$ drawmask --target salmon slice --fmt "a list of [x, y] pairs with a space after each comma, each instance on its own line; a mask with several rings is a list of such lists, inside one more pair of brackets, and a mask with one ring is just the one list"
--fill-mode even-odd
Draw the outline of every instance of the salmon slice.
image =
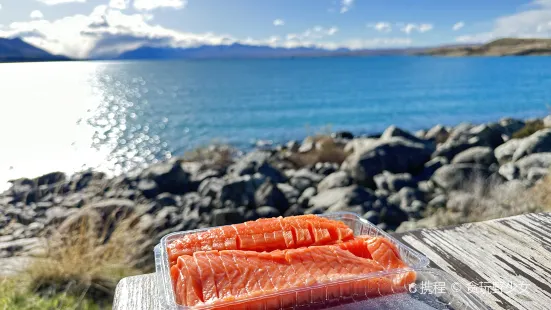
[[[382, 265], [387, 270], [408, 268], [408, 266], [400, 257], [398, 248], [388, 239], [381, 237], [374, 237], [367, 239], [367, 247], [373, 259]], [[416, 274], [413, 272], [406, 272], [397, 276], [393, 279], [394, 285], [399, 287], [408, 285], [416, 280]]]
[[[251, 308], [276, 309], [310, 304], [314, 302], [321, 302], [341, 296], [354, 296], [356, 286], [351, 281], [362, 275], [385, 270], [383, 266], [374, 260], [356, 256], [355, 254], [339, 245], [325, 245], [260, 253], [252, 251], [232, 250], [197, 252], [192, 256], [180, 256], [177, 265], [171, 269], [173, 276], [183, 266], [175, 285], [174, 290], [178, 303], [185, 306], [212, 305], [220, 305], [232, 301], [244, 301], [251, 298], [258, 298], [248, 303]], [[384, 284], [384, 289], [372, 290], [373, 294], [390, 292], [393, 283], [378, 278], [362, 280], [364, 286], [379, 287]], [[297, 289], [329, 283], [335, 281], [345, 281], [340, 284], [304, 290], [297, 293], [293, 292], [283, 293], [291, 289]], [[183, 288], [190, 283], [194, 286], [194, 290]], [[279, 299], [269, 296], [276, 293], [282, 294]], [[238, 269], [238, 273], [231, 274], [225, 271]], [[189, 292], [194, 292], [198, 296], [190, 296]], [[354, 240], [354, 244], [359, 246], [361, 243]], [[199, 272], [189, 272], [189, 270], [199, 270]], [[347, 248], [355, 248], [352, 244]], [[198, 297], [202, 294], [203, 298]]]
[[179, 256], [184, 255], [193, 255], [196, 251], [227, 250], [242, 250], [259, 252], [289, 249], [317, 245], [332, 244], [353, 239], [353, 231], [345, 224], [339, 221], [328, 219], [314, 215], [304, 215], [282, 218], [261, 219], [240, 224], [215, 228], [192, 234], [186, 235], [169, 243], [167, 247], [169, 258], [170, 266], [175, 265]]

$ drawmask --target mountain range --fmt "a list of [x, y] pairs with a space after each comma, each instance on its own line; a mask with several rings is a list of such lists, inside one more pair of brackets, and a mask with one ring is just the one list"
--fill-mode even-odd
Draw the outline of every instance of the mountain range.
[[48, 52], [25, 42], [19, 38], [14, 38], [10, 39], [6, 38], [0, 38], [0, 62], [13, 62], [36, 61], [56, 61], [71, 60], [67, 57], [58, 55], [54, 55]]
[[[144, 46], [123, 53], [114, 57], [100, 58], [104, 60], [134, 60], [189, 59], [234, 58], [324, 57], [335, 56], [368, 56], [401, 55], [455, 56], [492, 56], [551, 55], [551, 39], [502, 39], [481, 45], [452, 45], [435, 48], [408, 48], [351, 50], [343, 48], [335, 50], [330, 50], [306, 47], [288, 48], [248, 45], [235, 43], [230, 45], [206, 45], [188, 48]], [[54, 55], [25, 42], [19, 38], [7, 39], [0, 38], [0, 62], [41, 61], [55, 61], [70, 60], [70, 58], [59, 55]]]

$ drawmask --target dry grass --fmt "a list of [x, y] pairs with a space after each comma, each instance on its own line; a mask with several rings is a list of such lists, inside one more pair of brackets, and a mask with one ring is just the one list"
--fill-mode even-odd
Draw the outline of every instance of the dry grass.
[[465, 223], [477, 222], [523, 214], [546, 211], [551, 211], [551, 179], [547, 178], [532, 188], [526, 188], [518, 184], [509, 183], [499, 185], [479, 179], [467, 183], [459, 190], [448, 193], [448, 202], [447, 207], [434, 210], [428, 210], [425, 218], [420, 220], [411, 226], [403, 226], [400, 231], [412, 229], [441, 227], [464, 224]]
[[92, 305], [97, 308], [104, 309], [110, 309], [116, 285], [122, 277], [142, 273], [134, 267], [136, 259], [139, 255], [139, 245], [140, 240], [134, 228], [135, 219], [121, 220], [112, 231], [105, 229], [98, 231], [94, 225], [83, 219], [79, 225], [75, 225], [68, 231], [54, 234], [45, 241], [45, 254], [33, 259], [29, 266], [17, 277], [21, 285], [11, 290], [15, 297], [9, 300], [16, 303], [23, 309], [28, 306], [16, 296], [28, 296], [29, 302], [48, 301], [63, 299], [77, 309], [86, 309]]
[[544, 124], [542, 120], [534, 120], [536, 121], [527, 122], [523, 128], [516, 132], [512, 135], [512, 138], [517, 139], [519, 139], [527, 137], [540, 130], [545, 129], [545, 128]]
[[324, 163], [328, 162], [333, 163], [342, 164], [346, 158], [350, 153], [344, 150], [345, 145], [337, 142], [331, 136], [325, 135], [316, 135], [305, 139], [305, 143], [312, 142], [314, 146], [311, 150], [304, 152], [291, 153], [287, 157], [288, 160], [298, 167], [312, 166], [319, 162]]
[[211, 145], [199, 147], [185, 153], [183, 157], [183, 161], [192, 162], [199, 162], [203, 164], [206, 168], [218, 170], [225, 169], [235, 162], [234, 161], [238, 153], [236, 149], [228, 145], [213, 142]]

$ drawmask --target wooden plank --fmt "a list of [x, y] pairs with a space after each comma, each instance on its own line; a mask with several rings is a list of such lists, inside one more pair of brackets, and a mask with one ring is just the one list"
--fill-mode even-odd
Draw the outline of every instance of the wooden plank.
[[157, 292], [157, 286], [155, 274], [145, 274], [147, 275], [142, 275], [124, 278], [118, 284], [116, 288], [113, 309], [123, 310], [154, 310], [163, 309], [161, 306], [160, 299]]
[[490, 294], [478, 289], [472, 291], [494, 309], [551, 309], [551, 214], [532, 214], [442, 229], [425, 229], [403, 234], [400, 239], [425, 255], [431, 260], [431, 264], [449, 273], [470, 287], [490, 286]]
[[[441, 229], [425, 229], [406, 233], [397, 236], [403, 241], [424, 254], [431, 260], [431, 267], [439, 268], [449, 273], [464, 284], [473, 288], [472, 284], [502, 285], [502, 291], [494, 287], [492, 293], [485, 294], [479, 290], [473, 291], [493, 309], [551, 309], [551, 214], [532, 214]], [[159, 302], [154, 274], [124, 278], [117, 287], [113, 310], [122, 310], [161, 309]], [[508, 284], [517, 285], [514, 289], [508, 290]], [[527, 287], [520, 286], [527, 283]]]

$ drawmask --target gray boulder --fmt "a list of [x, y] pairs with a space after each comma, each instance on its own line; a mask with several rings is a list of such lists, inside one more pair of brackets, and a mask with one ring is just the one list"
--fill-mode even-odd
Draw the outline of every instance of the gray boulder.
[[494, 154], [499, 163], [502, 165], [512, 160], [514, 154], [521, 144], [522, 140], [520, 139], [512, 139], [499, 146], [494, 150]]
[[269, 206], [264, 206], [256, 209], [256, 212], [259, 218], [269, 218], [281, 216], [281, 214], [279, 210], [273, 207]]
[[374, 202], [377, 198], [371, 190], [363, 188], [356, 185], [347, 187], [330, 189], [320, 193], [313, 197], [309, 201], [309, 208], [316, 208], [322, 210], [328, 210], [332, 207], [349, 206], [363, 205], [367, 203], [370, 204]]
[[460, 188], [477, 180], [486, 180], [491, 176], [491, 172], [485, 167], [479, 165], [467, 164], [450, 164], [442, 167], [435, 172], [431, 180], [440, 187], [446, 190], [451, 190]]
[[213, 211], [212, 222], [212, 226], [220, 226], [227, 225], [236, 224], [244, 222], [244, 214], [235, 209], [217, 209]]
[[292, 186], [288, 184], [284, 183], [279, 183], [281, 184], [277, 184], [277, 187], [285, 196], [290, 205], [295, 204], [300, 196], [300, 192]]
[[387, 140], [381, 140], [369, 146], [365, 149], [357, 151], [346, 159], [341, 168], [346, 171], [358, 182], [373, 186], [374, 184], [373, 177], [381, 173], [386, 170], [392, 173], [415, 172], [422, 170], [424, 163], [430, 159], [431, 154], [431, 150], [424, 145], [419, 143], [415, 143], [399, 137], [393, 137]]
[[236, 163], [229, 167], [229, 174], [236, 177], [248, 175], [252, 175], [256, 173], [259, 173], [265, 176], [275, 183], [281, 183], [286, 181], [287, 179], [284, 174], [269, 164], [268, 161], [272, 153], [261, 151], [254, 151], [239, 159]]
[[446, 195], [442, 194], [438, 195], [428, 202], [428, 207], [433, 208], [443, 208], [446, 206], [448, 198]]
[[527, 179], [530, 173], [530, 171], [534, 170], [533, 174], [539, 173], [543, 170], [548, 170], [551, 166], [551, 152], [549, 153], [542, 153], [532, 154], [524, 157], [515, 163], [515, 165], [518, 169], [521, 179]]
[[505, 118], [499, 121], [499, 125], [501, 126], [501, 130], [503, 134], [509, 137], [510, 137], [525, 126], [525, 122], [524, 122], [520, 120], [508, 118]]
[[518, 166], [513, 163], [510, 162], [500, 166], [498, 173], [502, 176], [507, 180], [511, 181], [512, 180], [519, 179], [520, 177], [520, 171], [518, 167]]
[[225, 206], [229, 204], [235, 207], [240, 206], [251, 206], [251, 207], [255, 205], [255, 200], [254, 196], [257, 188], [259, 186], [258, 181], [249, 175], [244, 176], [229, 180], [222, 186], [216, 196], [218, 202], [220, 207]]
[[388, 140], [394, 137], [400, 137], [410, 141], [423, 144], [427, 142], [426, 141], [421, 139], [398, 127], [394, 125], [393, 125], [389, 127], [382, 133], [382, 134], [380, 138], [382, 140]]
[[312, 187], [305, 189], [301, 195], [298, 199], [297, 202], [299, 206], [304, 206], [305, 208], [308, 204], [309, 200], [317, 194], [317, 192], [316, 188]]
[[344, 187], [348, 186], [352, 184], [352, 179], [348, 174], [347, 172], [343, 171], [338, 171], [329, 175], [318, 184], [317, 189], [318, 192], [322, 192], [329, 189]]
[[405, 187], [416, 187], [416, 183], [410, 173], [394, 174], [390, 173], [385, 170], [383, 173], [375, 176], [374, 179], [377, 189], [388, 190], [386, 191], [396, 192], [400, 190]]
[[448, 139], [449, 135], [449, 133], [447, 129], [442, 125], [437, 125], [432, 128], [425, 134], [424, 138], [428, 140], [433, 140], [437, 143], [443, 143]]
[[489, 166], [497, 162], [496, 158], [495, 158], [493, 149], [489, 147], [473, 147], [462, 152], [455, 156], [451, 163], [456, 164], [464, 163], [471, 164], [479, 164], [485, 166]]
[[300, 192], [310, 187], [315, 186], [323, 179], [323, 175], [318, 174], [311, 171], [309, 169], [303, 168], [293, 173], [293, 175], [290, 180], [289, 183], [294, 187]]
[[144, 179], [139, 181], [137, 186], [138, 190], [140, 190], [144, 197], [148, 198], [149, 199], [153, 198], [159, 194], [160, 192], [159, 188], [157, 184], [157, 183], [152, 180], [148, 179]]
[[254, 197], [256, 206], [260, 207], [264, 206], [268, 206], [276, 208], [280, 214], [284, 213], [289, 207], [289, 204], [286, 197], [277, 186], [266, 180], [256, 191]]
[[525, 156], [536, 153], [551, 152], [551, 129], [545, 129], [537, 132], [526, 138], [522, 139], [516, 150], [513, 155], [512, 161], [516, 161]]
[[191, 189], [190, 174], [183, 169], [179, 161], [170, 162], [153, 165], [143, 171], [140, 177], [143, 179], [151, 179], [157, 184], [160, 192], [168, 192], [174, 194], [184, 194], [192, 190]]

